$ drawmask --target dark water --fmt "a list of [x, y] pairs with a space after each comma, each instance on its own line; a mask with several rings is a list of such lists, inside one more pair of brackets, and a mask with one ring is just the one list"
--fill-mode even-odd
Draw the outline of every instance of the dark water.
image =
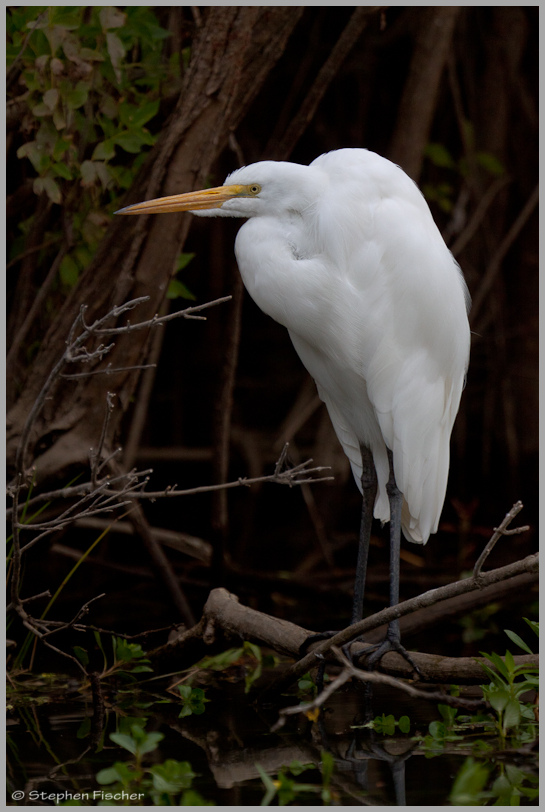
[[[266, 792], [257, 765], [275, 780], [283, 767], [294, 762], [315, 765], [296, 777], [287, 772], [289, 779], [315, 786], [315, 791], [297, 792], [292, 805], [320, 805], [322, 751], [331, 753], [335, 763], [329, 786], [333, 805], [352, 806], [440, 806], [449, 805], [449, 796], [456, 777], [471, 751], [470, 740], [447, 748], [443, 754], [432, 758], [415, 738], [427, 734], [429, 722], [440, 717], [432, 703], [417, 703], [398, 693], [375, 694], [372, 712], [410, 716], [411, 732], [390, 737], [352, 728], [363, 721], [364, 695], [360, 686], [347, 685], [329, 699], [318, 722], [301, 715], [290, 716], [282, 730], [270, 732], [278, 717], [278, 709], [295, 703], [295, 697], [286, 697], [275, 707], [250, 702], [240, 681], [221, 680], [206, 687], [207, 702], [204, 714], [179, 718], [181, 705], [165, 692], [152, 696], [127, 694], [124, 707], [120, 707], [121, 694], [106, 695], [104, 728], [98, 742], [92, 745], [92, 703], [83, 701], [49, 702], [43, 694], [11, 708], [8, 724], [8, 805], [52, 805], [81, 798], [82, 805], [94, 805], [101, 799], [113, 804], [138, 805], [138, 800], [110, 800], [100, 792], [108, 789], [97, 784], [96, 773], [117, 761], [130, 762], [130, 753], [118, 747], [108, 738], [128, 716], [145, 716], [147, 732], [158, 731], [165, 735], [159, 746], [144, 757], [144, 768], [172, 759], [189, 762], [195, 775], [191, 786], [206, 801], [222, 806], [259, 806]], [[526, 754], [512, 753], [508, 759], [530, 774], [535, 770], [536, 758], [531, 747]], [[491, 779], [502, 769], [488, 757]]]

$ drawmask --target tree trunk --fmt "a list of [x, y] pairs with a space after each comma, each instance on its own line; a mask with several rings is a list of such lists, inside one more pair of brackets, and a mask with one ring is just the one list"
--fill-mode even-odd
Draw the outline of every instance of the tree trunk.
[[440, 7], [422, 9], [421, 25], [416, 37], [414, 51], [409, 72], [397, 116], [397, 125], [393, 135], [388, 156], [391, 160], [400, 165], [413, 180], [418, 181], [421, 169], [424, 151], [429, 139], [429, 134], [436, 109], [440, 81], [447, 59], [456, 22], [460, 12], [460, 7]]
[[[217, 7], [210, 7], [192, 44], [192, 57], [176, 108], [131, 190], [129, 202], [190, 190], [202, 186], [214, 163], [284, 49], [290, 35], [302, 13], [303, 7]], [[91, 265], [87, 268], [48, 331], [16, 401], [8, 413], [8, 463], [12, 468], [17, 449], [28, 415], [49, 374], [65, 348], [65, 340], [82, 304], [87, 305], [86, 322], [90, 323], [124, 301], [142, 296], [150, 297], [134, 314], [139, 321], [152, 317], [160, 308], [178, 255], [188, 231], [191, 218], [184, 216], [115, 218]], [[119, 394], [118, 407], [110, 418], [104, 451], [110, 451], [123, 416], [133, 396], [141, 372], [131, 371], [58, 381], [41, 414], [34, 421], [28, 447], [40, 481], [65, 475], [70, 469], [86, 463], [90, 447], [98, 443], [105, 413], [107, 391]], [[105, 361], [114, 369], [146, 363], [149, 331], [122, 335]]]

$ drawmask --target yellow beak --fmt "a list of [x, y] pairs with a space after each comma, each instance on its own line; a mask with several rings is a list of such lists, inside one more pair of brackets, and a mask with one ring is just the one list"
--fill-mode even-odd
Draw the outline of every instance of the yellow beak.
[[210, 188], [205, 190], [174, 195], [151, 200], [125, 207], [114, 213], [126, 215], [154, 213], [164, 213], [219, 208], [228, 200], [241, 196], [252, 196], [246, 185], [232, 185]]

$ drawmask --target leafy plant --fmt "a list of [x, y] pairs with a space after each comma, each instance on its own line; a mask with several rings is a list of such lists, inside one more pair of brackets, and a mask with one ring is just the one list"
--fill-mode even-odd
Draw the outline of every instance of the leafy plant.
[[395, 728], [398, 727], [400, 732], [405, 734], [409, 732], [411, 724], [409, 717], [405, 715], [396, 720], [393, 714], [387, 715], [383, 714], [361, 726], [351, 726], [355, 728], [369, 728], [382, 735], [389, 736], [393, 736], [395, 733]]
[[[456, 159], [444, 144], [432, 142], [426, 146], [425, 155], [432, 164], [441, 169], [449, 170], [459, 176], [466, 178], [470, 170], [470, 164], [466, 156]], [[472, 148], [472, 159], [475, 165], [491, 175], [497, 177], [505, 174], [505, 169], [501, 162], [491, 153], [474, 149], [475, 134], [471, 122], [465, 121], [466, 141]], [[423, 184], [423, 191], [427, 199], [434, 202], [444, 211], [448, 213], [453, 210], [455, 188], [453, 184], [446, 181], [434, 184]]]
[[199, 715], [205, 712], [205, 703], [211, 701], [206, 698], [204, 690], [200, 688], [192, 688], [189, 684], [184, 684], [178, 686], [182, 702], [182, 709], [179, 716], [184, 717], [192, 715]]
[[[65, 225], [47, 234], [47, 245], [62, 244], [68, 227], [71, 239], [58, 268], [63, 286], [73, 287], [80, 272], [90, 261], [109, 222], [107, 210], [113, 211], [122, 192], [130, 187], [137, 171], [158, 136], [150, 128], [159, 111], [160, 98], [179, 86], [180, 69], [178, 55], [167, 61], [163, 55], [163, 44], [171, 34], [160, 26], [152, 7], [60, 6], [56, 7], [16, 6], [7, 9], [7, 65], [16, 82], [12, 82], [10, 100], [22, 107], [19, 128], [25, 139], [17, 151], [17, 157], [26, 164], [22, 171], [31, 171], [35, 195], [45, 195], [52, 204], [70, 203]], [[10, 256], [11, 261], [25, 250], [29, 219], [21, 224], [20, 238], [14, 241]]]
[[299, 796], [309, 793], [320, 796], [325, 806], [336, 800], [330, 786], [334, 765], [334, 759], [331, 753], [322, 750], [321, 757], [322, 779], [322, 785], [298, 783], [295, 779], [305, 771], [316, 769], [314, 764], [303, 764], [298, 761], [294, 761], [280, 770], [276, 779], [272, 779], [259, 764], [255, 764], [257, 768], [266, 790], [265, 794], [261, 802], [261, 806], [270, 805], [272, 800], [277, 796], [279, 805], [285, 805], [299, 799]]
[[[512, 653], [507, 650], [503, 659], [496, 653], [481, 653], [494, 667], [494, 669], [481, 662], [481, 666], [490, 680], [490, 684], [482, 686], [483, 694], [496, 713], [500, 738], [503, 745], [508, 731], [519, 728], [523, 722], [530, 723], [518, 730], [518, 738], [524, 740], [532, 740], [535, 734], [531, 725], [535, 720], [535, 711], [532, 703], [522, 701], [523, 694], [539, 688], [539, 667], [529, 664], [516, 665]], [[529, 654], [533, 652], [515, 632], [505, 631], [509, 638]], [[537, 635], [539, 627], [537, 623], [523, 618]]]
[[96, 777], [99, 784], [109, 788], [109, 795], [121, 794], [123, 798], [135, 796], [140, 804], [148, 798], [155, 805], [182, 805], [187, 806], [214, 805], [213, 802], [206, 801], [191, 786], [195, 775], [189, 762], [169, 759], [161, 763], [156, 763], [148, 768], [143, 765], [146, 756], [155, 751], [164, 737], [161, 732], [149, 732], [145, 731], [146, 719], [123, 720], [118, 732], [110, 734], [110, 739], [116, 744], [129, 752], [134, 757], [128, 762], [116, 762], [110, 767], [100, 770]]
[[470, 756], [465, 760], [456, 777], [448, 800], [453, 806], [474, 805], [487, 805], [491, 802], [495, 805], [505, 806], [520, 805], [521, 798], [526, 798], [530, 802], [536, 801], [538, 797], [538, 776], [531, 772], [525, 771], [511, 764], [496, 764], [479, 761]]
[[[128, 682], [135, 682], [138, 674], [153, 671], [150, 662], [140, 644], [130, 642], [122, 638], [112, 637], [113, 661], [108, 665], [108, 657], [102, 642], [100, 633], [95, 631], [94, 635], [96, 643], [103, 657], [103, 669], [99, 677], [103, 680], [115, 676], [120, 677]], [[76, 645], [73, 649], [75, 655], [84, 666], [89, 665], [89, 655], [87, 650]]]
[[264, 665], [273, 665], [277, 662], [275, 656], [263, 655], [260, 647], [245, 640], [242, 647], [227, 650], [211, 657], [206, 657], [199, 661], [189, 676], [189, 680], [193, 679], [200, 670], [209, 670], [221, 672], [225, 671], [231, 667], [236, 665], [244, 667], [245, 690], [247, 694], [256, 680], [261, 676]]

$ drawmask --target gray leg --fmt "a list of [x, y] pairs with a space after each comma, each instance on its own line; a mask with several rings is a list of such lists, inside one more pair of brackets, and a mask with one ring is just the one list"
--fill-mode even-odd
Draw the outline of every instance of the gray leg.
[[[399, 602], [400, 558], [401, 512], [403, 496], [396, 484], [394, 472], [392, 451], [388, 450], [389, 469], [390, 473], [387, 485], [387, 490], [390, 506], [390, 606], [396, 606]], [[399, 619], [389, 622], [386, 638], [366, 660], [367, 667], [374, 668], [383, 655], [389, 651], [397, 651], [411, 664], [416, 671], [420, 673], [409, 654], [400, 643]]]
[[363, 604], [372, 521], [377, 489], [377, 477], [372, 454], [368, 448], [361, 446], [362, 466], [362, 489], [363, 495], [358, 554], [354, 592], [352, 619], [350, 623], [354, 624], [363, 618]]

